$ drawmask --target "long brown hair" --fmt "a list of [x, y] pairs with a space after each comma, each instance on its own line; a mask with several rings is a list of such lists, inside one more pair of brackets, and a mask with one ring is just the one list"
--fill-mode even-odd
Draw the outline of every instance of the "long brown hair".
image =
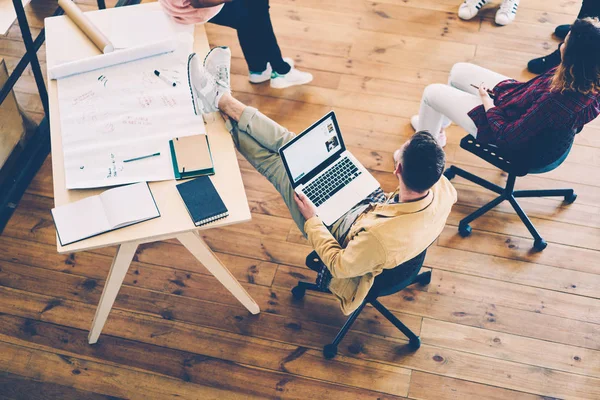
[[558, 67], [552, 80], [551, 89], [558, 92], [575, 91], [585, 94], [600, 92], [600, 21], [596, 18], [585, 18], [576, 20], [571, 27], [569, 38], [564, 44], [565, 47], [561, 64]]

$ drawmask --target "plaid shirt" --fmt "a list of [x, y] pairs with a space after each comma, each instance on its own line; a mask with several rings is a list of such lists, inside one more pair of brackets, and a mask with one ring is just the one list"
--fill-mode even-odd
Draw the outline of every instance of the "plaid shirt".
[[598, 94], [589, 94], [585, 95], [578, 92], [568, 92], [560, 93], [550, 91], [551, 82], [556, 68], [527, 82], [518, 82], [514, 80], [506, 80], [501, 82], [493, 89], [495, 106], [486, 112], [482, 104], [472, 110], [468, 114], [478, 127], [477, 140], [486, 143], [490, 143], [507, 150], [521, 150], [530, 146], [537, 136], [547, 131], [563, 132], [571, 134], [568, 139], [572, 139], [572, 132], [581, 130], [585, 124], [593, 120], [600, 112], [600, 105], [598, 99]]

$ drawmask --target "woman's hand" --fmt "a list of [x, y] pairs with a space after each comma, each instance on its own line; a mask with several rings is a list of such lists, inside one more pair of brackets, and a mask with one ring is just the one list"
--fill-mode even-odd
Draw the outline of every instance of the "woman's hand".
[[495, 105], [493, 99], [490, 97], [489, 92], [489, 88], [488, 88], [483, 84], [485, 83], [481, 83], [478, 90], [483, 104], [486, 111], [496, 106]]

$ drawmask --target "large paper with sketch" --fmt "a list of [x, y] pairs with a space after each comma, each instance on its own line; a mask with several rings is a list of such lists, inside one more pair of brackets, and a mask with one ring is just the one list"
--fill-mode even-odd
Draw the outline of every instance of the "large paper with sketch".
[[[160, 54], [72, 75], [58, 79], [58, 90], [65, 168], [66, 187], [70, 189], [101, 187], [144, 181], [168, 180], [174, 178], [169, 146], [169, 139], [205, 132], [201, 117], [194, 115], [187, 80], [187, 57], [192, 48], [192, 36], [180, 34], [174, 47], [170, 41], [148, 45], [150, 54], [159, 52]], [[139, 55], [139, 51], [129, 48], [112, 54], [96, 56], [99, 64], [103, 64], [102, 58], [120, 53], [119, 57], [126, 61], [130, 52]], [[154, 156], [128, 162], [124, 161], [148, 155]], [[160, 77], [154, 74], [155, 69], [161, 72]], [[165, 54], [164, 49], [176, 49]], [[176, 87], [167, 82], [176, 81]]]

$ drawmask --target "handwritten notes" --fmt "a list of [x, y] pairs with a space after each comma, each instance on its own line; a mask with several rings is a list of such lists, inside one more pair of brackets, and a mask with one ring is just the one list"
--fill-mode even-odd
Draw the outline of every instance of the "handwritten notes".
[[[177, 51], [78, 74], [58, 80], [58, 90], [67, 188], [71, 189], [109, 186], [136, 182], [173, 179], [173, 172], [168, 140], [174, 137], [181, 137], [205, 132], [201, 117], [194, 115], [187, 81], [181, 78], [186, 71], [187, 56], [191, 50], [191, 42], [181, 43]], [[126, 163], [122, 161], [144, 154], [161, 152], [159, 156]], [[174, 87], [152, 73], [157, 69], [168, 78], [179, 83]]]

